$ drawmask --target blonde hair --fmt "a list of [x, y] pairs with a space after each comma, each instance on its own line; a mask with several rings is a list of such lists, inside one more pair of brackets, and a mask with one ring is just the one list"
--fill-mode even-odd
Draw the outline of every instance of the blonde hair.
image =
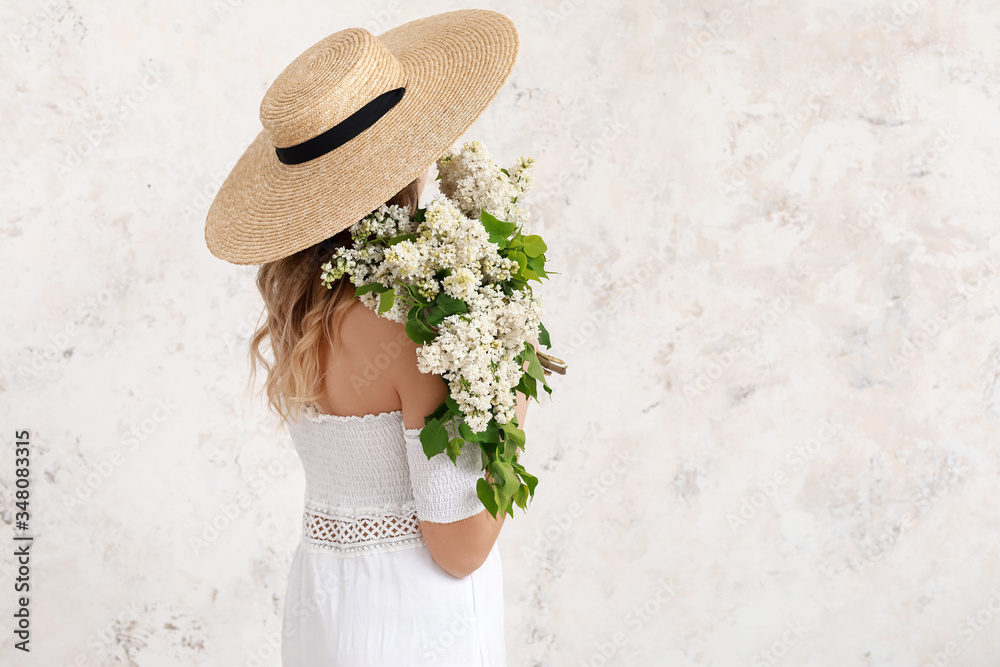
[[[354, 286], [346, 274], [328, 290], [320, 281], [320, 268], [331, 256], [335, 248], [352, 244], [349, 228], [323, 241], [280, 260], [263, 264], [259, 267], [256, 283], [264, 302], [263, 323], [251, 337], [249, 346], [250, 386], [255, 382], [258, 363], [267, 371], [267, 377], [264, 386], [270, 407], [284, 423], [298, 419], [307, 403], [313, 403], [323, 395], [323, 379], [325, 372], [321, 365], [321, 346], [328, 345], [333, 350], [343, 316], [354, 302]], [[414, 180], [386, 202], [408, 208], [412, 216], [417, 209], [419, 197], [418, 180]], [[275, 358], [270, 362], [261, 351], [266, 342]]]

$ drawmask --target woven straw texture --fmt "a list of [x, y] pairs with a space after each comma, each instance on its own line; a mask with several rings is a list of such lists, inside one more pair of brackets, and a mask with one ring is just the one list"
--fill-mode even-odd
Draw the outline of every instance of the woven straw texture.
[[[353, 224], [404, 187], [447, 151], [485, 110], [509, 76], [518, 55], [518, 34], [512, 22], [502, 14], [485, 10], [459, 10], [412, 21], [376, 37], [364, 29], [346, 29], [321, 40], [302, 53], [277, 78], [266, 92], [259, 111], [263, 129], [233, 167], [210, 206], [206, 222], [206, 242], [213, 255], [237, 265], [259, 264], [280, 259], [315, 244]], [[302, 164], [288, 165], [279, 162], [274, 148], [293, 146], [322, 133], [382, 93], [401, 86], [407, 88], [402, 100], [375, 124], [339, 148]]]

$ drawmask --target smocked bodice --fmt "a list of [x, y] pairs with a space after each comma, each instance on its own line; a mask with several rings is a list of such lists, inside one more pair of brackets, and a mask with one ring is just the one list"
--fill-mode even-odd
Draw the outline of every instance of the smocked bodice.
[[306, 499], [332, 506], [373, 507], [405, 503], [413, 500], [406, 454], [402, 414], [399, 410], [356, 417], [345, 417], [309, 412], [295, 424], [290, 425], [289, 431], [305, 471]]
[[424, 544], [419, 520], [447, 523], [469, 517], [483, 509], [474, 487], [482, 473], [478, 446], [469, 443], [454, 464], [443, 454], [428, 460], [419, 441], [420, 429], [405, 429], [401, 410], [355, 417], [322, 414], [310, 406], [300, 420], [289, 423], [289, 432], [304, 469], [306, 482], [303, 523], [303, 538], [310, 546], [345, 556], [416, 547]]

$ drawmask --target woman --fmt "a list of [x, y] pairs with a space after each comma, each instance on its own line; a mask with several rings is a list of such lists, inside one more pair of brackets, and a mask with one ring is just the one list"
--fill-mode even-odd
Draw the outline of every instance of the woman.
[[[264, 129], [237, 163], [212, 204], [206, 224], [206, 242], [216, 256], [237, 264], [261, 264], [257, 281], [268, 317], [251, 341], [251, 357], [266, 367], [268, 402], [286, 423], [307, 475], [303, 529], [288, 581], [283, 620], [282, 659], [285, 666], [505, 665], [501, 564], [496, 542], [504, 517], [493, 518], [477, 499], [476, 482], [483, 473], [478, 447], [467, 445], [455, 464], [444, 454], [427, 459], [418, 437], [425, 418], [446, 398], [442, 377], [417, 371], [416, 348], [399, 324], [380, 317], [357, 300], [346, 277], [329, 290], [320, 283], [320, 267], [338, 245], [351, 243], [348, 227], [385, 201], [415, 210], [433, 162], [454, 144], [491, 101], [508, 76], [517, 56], [518, 36], [509, 19], [494, 12], [464, 9], [408, 23], [376, 38], [363, 29], [335, 32], [300, 55], [270, 86], [260, 108]], [[526, 401], [519, 393], [516, 414], [524, 424]], [[274, 354], [271, 362], [260, 350], [266, 341]]]

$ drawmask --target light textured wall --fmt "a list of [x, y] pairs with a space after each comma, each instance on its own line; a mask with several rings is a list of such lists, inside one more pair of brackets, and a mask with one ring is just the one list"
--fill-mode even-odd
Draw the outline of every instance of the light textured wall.
[[[501, 536], [510, 665], [987, 665], [1000, 653], [1000, 596], [996, 504], [1000, 415], [1000, 240], [997, 4], [992, 2], [840, 1], [594, 2], [492, 3], [515, 20], [523, 42], [512, 80], [470, 132], [506, 163], [526, 154], [537, 158], [535, 217], [557, 275], [544, 288], [545, 322], [570, 373], [552, 379], [554, 397], [529, 411], [527, 465], [542, 479], [528, 512], [509, 519]], [[286, 434], [246, 389], [246, 342], [260, 309], [252, 267], [233, 267], [209, 255], [202, 234], [208, 203], [234, 160], [259, 130], [259, 99], [283, 67], [312, 43], [343, 27], [366, 26], [375, 32], [465, 3], [219, 0], [131, 3], [4, 2], [0, 112], [4, 129], [2, 238], [2, 521], [13, 532], [13, 431], [32, 431], [32, 656], [37, 665], [278, 665], [268, 639], [277, 637], [287, 572], [298, 535], [304, 477]], [[30, 664], [12, 648], [12, 547], [5, 549], [0, 663]]]

